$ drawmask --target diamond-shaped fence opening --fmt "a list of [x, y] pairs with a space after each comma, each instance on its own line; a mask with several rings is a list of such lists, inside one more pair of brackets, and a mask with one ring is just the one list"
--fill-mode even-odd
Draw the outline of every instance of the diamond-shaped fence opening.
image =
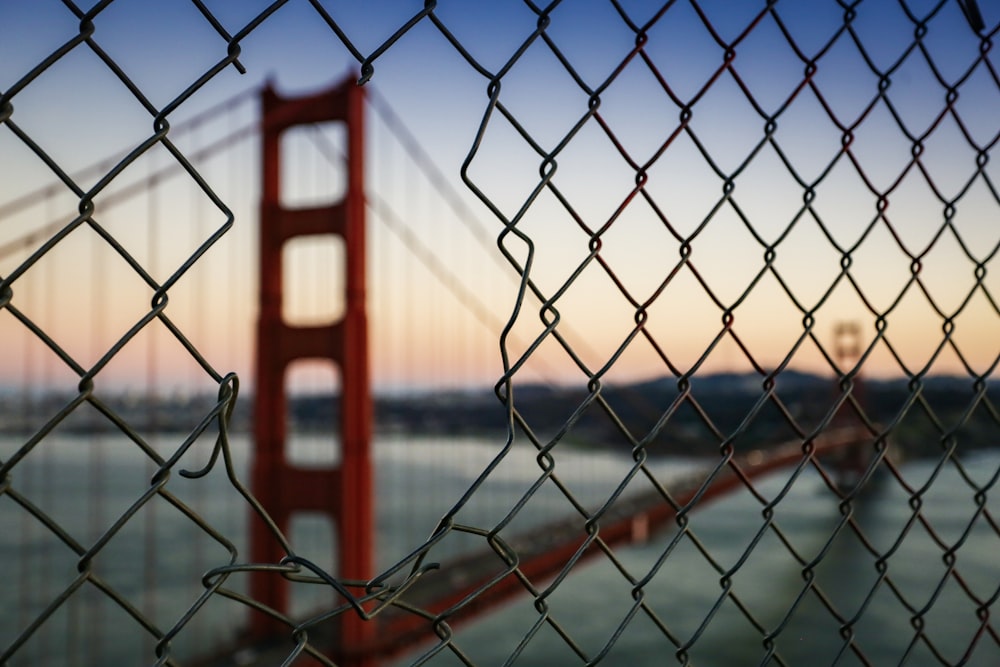
[[[372, 665], [376, 659], [426, 664], [995, 664], [1000, 643], [989, 615], [997, 599], [997, 410], [996, 188], [997, 14], [984, 0], [741, 3], [690, 0], [654, 6], [619, 1], [467, 7], [431, 2], [378, 9], [363, 4], [170, 2], [152, 7], [112, 0], [90, 6], [0, 7], [0, 42], [14, 44], [0, 69], [0, 327], [5, 406], [0, 417], [0, 557], [19, 584], [0, 600], [0, 664], [206, 664], [226, 651], [243, 663]], [[386, 399], [375, 462], [377, 573], [341, 573], [340, 557], [365, 536], [339, 534], [319, 515], [273, 520], [252, 492], [270, 482], [241, 429], [251, 422], [232, 360], [250, 357], [253, 315], [236, 283], [253, 284], [251, 244], [227, 252], [232, 225], [252, 217], [258, 188], [256, 112], [234, 100], [199, 116], [244, 71], [260, 83], [271, 61], [301, 87], [334, 52], [401, 93], [397, 114], [425, 125], [453, 170], [443, 177], [411, 139], [397, 133], [408, 166], [375, 157], [369, 175], [386, 189], [364, 193], [374, 233], [417, 257], [403, 297], [385, 297], [371, 317], [382, 377], [421, 381], [457, 362], [497, 395], [488, 404], [474, 391]], [[344, 146], [311, 128], [291, 135], [310, 155], [283, 185], [304, 207], [338, 198], [351, 188], [312, 180], [342, 168]], [[440, 301], [414, 302], [434, 279], [492, 332], [494, 364], [482, 363], [457, 338], [469, 326]], [[299, 454], [274, 464], [275, 488], [310, 487], [303, 502], [315, 512], [323, 494], [307, 481], [326, 469]], [[291, 430], [345, 415], [344, 404], [289, 400]], [[318, 258], [315, 285], [340, 290], [345, 248]], [[346, 310], [307, 290], [302, 322], [319, 326]], [[367, 258], [380, 295], [402, 255], [374, 249]], [[252, 563], [250, 527], [274, 540], [283, 556]], [[313, 262], [290, 252], [286, 283], [300, 283]], [[421, 169], [446, 203], [428, 202], [410, 176]], [[453, 84], [461, 99], [419, 93], [428, 79]], [[245, 630], [248, 621], [286, 643], [271, 647]], [[312, 393], [347, 393], [347, 372]], [[307, 450], [330, 439], [309, 431], [296, 442]], [[387, 329], [403, 330], [409, 342], [392, 348]], [[237, 145], [239, 167], [216, 159]], [[256, 358], [299, 354], [277, 345]], [[451, 213], [464, 220], [457, 234], [442, 222]], [[323, 477], [339, 489], [365, 480]], [[289, 585], [288, 609], [270, 591]], [[383, 100], [382, 122], [402, 125]], [[342, 439], [334, 465], [353, 456]], [[366, 137], [384, 159], [383, 135]], [[489, 285], [498, 265], [509, 282]], [[467, 440], [455, 422], [479, 428]]]

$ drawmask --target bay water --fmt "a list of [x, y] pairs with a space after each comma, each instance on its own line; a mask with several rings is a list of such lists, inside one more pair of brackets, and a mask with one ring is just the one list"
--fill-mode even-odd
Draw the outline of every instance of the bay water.
[[[532, 582], [543, 594], [540, 602], [524, 595], [474, 622], [457, 625], [451, 646], [422, 645], [394, 664], [460, 665], [459, 652], [478, 665], [573, 665], [600, 657], [609, 665], [685, 664], [724, 666], [769, 664], [910, 665], [966, 664], [986, 667], [1000, 664], [1000, 647], [987, 615], [1000, 586], [1000, 540], [992, 518], [999, 512], [990, 485], [1000, 466], [1000, 451], [962, 454], [961, 465], [912, 460], [898, 466], [909, 491], [894, 476], [879, 477], [847, 508], [810, 466], [794, 477], [791, 468], [754, 481], [754, 493], [743, 488], [690, 513], [685, 527], [657, 531], [644, 544], [614, 548], [614, 559], [602, 556], [575, 567], [557, 584]], [[178, 470], [200, 470], [208, 464], [212, 441], [196, 442], [178, 462], [162, 495], [145, 504], [94, 554], [91, 570], [106, 589], [81, 581], [81, 550], [90, 549], [141, 498], [157, 468], [133, 443], [121, 437], [62, 434], [45, 439], [11, 471], [9, 493], [0, 496], [0, 558], [7, 578], [0, 594], [0, 656], [41, 615], [48, 619], [8, 658], [9, 665], [60, 665], [153, 664], [155, 639], [106, 593], [112, 590], [165, 631], [178, 622], [202, 594], [202, 573], [230, 561], [228, 547], [186, 513], [188, 509], [230, 540], [240, 562], [246, 562], [248, 506], [228, 478], [221, 460], [202, 478], [186, 479]], [[504, 446], [503, 438], [380, 436], [375, 446], [378, 569], [386, 569], [420, 545]], [[630, 454], [558, 445], [553, 453], [555, 479], [538, 482], [547, 463], [529, 444], [517, 442], [456, 515], [458, 523], [487, 529], [509, 520], [503, 534], [509, 537], [578, 512], [564, 493], [589, 512], [602, 505], [635, 468]], [[214, 595], [180, 631], [169, 650], [182, 664], [234, 640], [246, 621], [241, 605]], [[335, 533], [324, 517], [304, 515], [288, 531], [296, 552], [335, 573]], [[291, 456], [304, 466], [334, 461], [328, 437], [299, 434], [292, 441]], [[430, 550], [429, 560], [445, 564], [458, 555], [486, 548], [485, 540], [455, 531]], [[296, 585], [291, 597], [300, 614], [339, 603], [328, 586]], [[666, 458], [648, 462], [648, 470], [666, 487], [701, 467], [695, 460]], [[247, 481], [249, 439], [238, 435], [230, 442], [234, 474]], [[166, 457], [184, 438], [163, 433], [149, 440]], [[625, 495], [651, 489], [642, 471], [625, 486]], [[23, 441], [6, 435], [0, 439], [4, 461]], [[235, 591], [246, 591], [246, 575], [235, 574], [225, 584]]]

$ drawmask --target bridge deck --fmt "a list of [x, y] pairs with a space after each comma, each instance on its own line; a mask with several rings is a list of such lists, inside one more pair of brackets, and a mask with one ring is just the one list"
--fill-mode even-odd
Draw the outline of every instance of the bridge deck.
[[[522, 577], [536, 585], [557, 575], [587, 539], [582, 517], [578, 515], [549, 523], [505, 541], [516, 554], [516, 565], [508, 565], [497, 551], [490, 549], [463, 557], [425, 574], [408, 588], [399, 598], [400, 603], [422, 610], [423, 615], [397, 607], [389, 608], [376, 617], [375, 643], [368, 648], [368, 655], [389, 657], [438, 639], [429, 617], [440, 616], [453, 626], [463, 623], [527, 590]], [[701, 489], [706, 473], [696, 473], [674, 481], [668, 489], [675, 504], [683, 509], [700, 493], [698, 506], [724, 495], [744, 483], [742, 478], [753, 479], [800, 461], [803, 455], [801, 442], [797, 441], [736, 457], [739, 473], [731, 466], [724, 469], [705, 490]], [[662, 528], [676, 517], [676, 510], [657, 490], [651, 490], [618, 500], [600, 519], [598, 533], [603, 543], [609, 547], [646, 541], [652, 532]], [[815, 440], [814, 456], [871, 443], [870, 433], [859, 428], [843, 428], [826, 433]], [[245, 648], [242, 661], [209, 662], [205, 665], [279, 665], [291, 649], [289, 641], [272, 647]], [[310, 632], [310, 641], [316, 646], [333, 646], [336, 640], [327, 629], [319, 628]], [[603, 552], [593, 542], [579, 557], [585, 561]], [[457, 610], [452, 609], [474, 593], [474, 598]]]

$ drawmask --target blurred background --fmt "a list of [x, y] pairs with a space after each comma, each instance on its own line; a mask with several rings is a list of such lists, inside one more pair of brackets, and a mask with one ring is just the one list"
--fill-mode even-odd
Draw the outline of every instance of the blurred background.
[[[996, 111], [1000, 96], [992, 40], [1000, 14], [993, 3], [867, 0], [857, 3], [605, 2], [455, 4], [278, 2], [0, 2], [0, 100], [11, 105], [0, 117], [0, 272], [6, 296], [0, 314], [0, 553], [16, 581], [0, 599], [0, 663], [82, 665], [157, 661], [166, 629], [183, 624], [169, 659], [197, 663], [245, 642], [246, 608], [211, 595], [192, 624], [184, 617], [206, 591], [200, 576], [236, 550], [246, 559], [249, 506], [220, 464], [199, 480], [179, 475], [210, 463], [215, 433], [204, 428], [233, 372], [241, 390], [230, 425], [236, 478], [250, 476], [258, 303], [261, 90], [266, 84], [288, 97], [315, 93], [375, 69], [364, 89], [364, 175], [377, 571], [407, 559], [455, 508], [460, 523], [517, 536], [573, 514], [580, 536], [622, 497], [658, 488], [660, 505], [687, 492], [692, 474], [705, 494], [730, 470], [743, 481], [688, 517], [684, 502], [671, 529], [584, 568], [568, 563], [556, 594], [534, 592], [465, 627], [432, 664], [476, 663], [567, 664], [614, 652], [610, 664], [672, 654], [680, 664], [799, 664], [808, 656], [846, 664], [996, 664], [1000, 643], [986, 613], [1000, 586], [991, 559], [999, 538], [987, 498], [998, 476], [995, 372], [1000, 328], [993, 263], [1000, 239], [992, 150], [1000, 134]], [[287, 460], [306, 469], [339, 465], [340, 369], [328, 360], [299, 360], [287, 370]], [[303, 209], [343, 199], [348, 129], [332, 122], [293, 127], [281, 137], [281, 205]], [[345, 244], [333, 236], [285, 244], [283, 319], [300, 327], [335, 322], [345, 313]], [[337, 573], [337, 533], [320, 513], [304, 513], [288, 527], [291, 544], [325, 571]], [[847, 465], [809, 453], [817, 437], [841, 426], [860, 429]], [[300, 619], [339, 602], [329, 586], [293, 586], [291, 615]], [[445, 561], [486, 548], [483, 536], [457, 531], [432, 548]], [[768, 468], [790, 442], [796, 456]], [[172, 481], [146, 498], [165, 470]]]

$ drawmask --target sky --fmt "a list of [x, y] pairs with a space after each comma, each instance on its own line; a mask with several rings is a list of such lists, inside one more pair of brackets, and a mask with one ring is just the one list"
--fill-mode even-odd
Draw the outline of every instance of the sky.
[[[552, 9], [545, 35], [509, 61], [534, 32], [538, 17], [525, 2], [439, 3], [434, 15], [483, 71], [477, 71], [436, 26], [425, 18], [376, 59], [369, 87], [410, 128], [471, 215], [459, 216], [439, 197], [373, 109], [368, 116], [367, 188], [382, 204], [368, 209], [372, 374], [378, 389], [491, 386], [503, 372], [499, 331], [516, 310], [519, 273], [495, 248], [506, 223], [524, 236], [504, 235], [503, 247], [523, 267], [531, 245], [530, 277], [543, 298], [528, 294], [504, 342], [516, 380], [579, 384], [598, 372], [604, 382], [624, 382], [686, 372], [746, 371], [787, 366], [827, 374], [832, 370], [814, 341], [799, 342], [807, 316], [821, 345], [832, 351], [834, 327], [843, 320], [860, 324], [866, 374], [968, 373], [956, 352], [943, 344], [945, 327], [974, 374], [989, 373], [1000, 352], [1000, 316], [988, 297], [998, 290], [993, 253], [1000, 239], [992, 162], [975, 179], [977, 150], [995, 140], [1000, 86], [984, 63], [971, 70], [981, 44], [955, 3], [864, 0], [844, 33], [843, 10], [836, 2], [780, 2], [747, 33], [764, 3], [676, 2], [648, 29], [642, 55], [632, 55], [637, 34], [607, 0], [568, 0]], [[199, 156], [212, 141], [256, 122], [254, 96], [188, 130], [183, 123], [216, 104], [271, 81], [285, 95], [322, 89], [357, 71], [358, 64], [309, 1], [289, 0], [239, 42], [245, 75], [229, 66], [173, 108], [189, 85], [226, 55], [226, 44], [190, 1], [116, 0], [95, 16], [93, 38], [158, 109], [170, 106], [171, 137], [236, 216], [234, 226], [171, 290], [167, 312], [219, 372], [236, 371], [252, 385], [258, 141], [250, 134], [227, 151]], [[69, 174], [139, 145], [152, 134], [152, 116], [84, 44], [23, 85], [25, 75], [78, 32], [79, 21], [62, 2], [0, 0], [0, 92], [14, 88], [12, 120]], [[86, 369], [148, 312], [152, 291], [106, 242], [82, 227], [15, 279], [13, 303]], [[157, 145], [106, 185], [95, 216], [158, 281], [166, 280], [226, 218], [186, 177], [164, 176], [142, 194], [103, 204], [176, 160]], [[212, 385], [177, 340], [157, 326], [139, 333], [98, 374], [109, 386], [186, 391]], [[339, 313], [338, 244], [297, 242], [285, 251], [290, 288], [285, 316], [305, 324], [329, 320]], [[289, 131], [282, 146], [289, 171], [282, 199], [288, 207], [336, 200], [344, 179], [318, 146], [343, 147], [342, 127]], [[79, 375], [6, 311], [0, 319], [0, 383], [65, 386]], [[327, 11], [362, 54], [371, 54], [424, 5], [418, 1], [324, 3]], [[8, 127], [0, 127], [0, 206], [55, 181], [53, 173]], [[0, 248], [53, 221], [73, 221], [80, 199], [62, 187], [60, 193], [0, 219]], [[269, 2], [204, 2], [229, 34], [239, 33]], [[307, 391], [337, 384], [335, 368], [305, 362], [293, 368], [291, 382]], [[0, 275], [9, 276], [43, 241], [31, 238], [0, 257]], [[621, 2], [621, 11], [637, 27], [657, 15], [657, 3]], [[882, 82], [872, 69], [889, 69], [913, 44], [914, 24], [906, 12], [927, 23], [921, 42]], [[498, 104], [478, 137], [489, 104], [489, 75], [502, 72]], [[432, 270], [400, 239], [406, 235], [436, 254]], [[545, 330], [555, 308], [570, 354]], [[817, 57], [812, 88], [802, 86], [806, 59]], [[470, 295], [489, 315], [477, 317], [455, 294]], [[948, 85], [956, 86], [958, 100], [940, 120]], [[486, 206], [460, 178], [465, 161], [468, 180], [494, 208]], [[988, 24], [1000, 17], [991, 3], [981, 3]], [[963, 192], [944, 231], [945, 207]], [[764, 141], [767, 117], [773, 117], [772, 142]], [[92, 173], [79, 181], [86, 190], [101, 176]], [[637, 167], [647, 179], [636, 194]], [[986, 270], [977, 289], [977, 262]]]

